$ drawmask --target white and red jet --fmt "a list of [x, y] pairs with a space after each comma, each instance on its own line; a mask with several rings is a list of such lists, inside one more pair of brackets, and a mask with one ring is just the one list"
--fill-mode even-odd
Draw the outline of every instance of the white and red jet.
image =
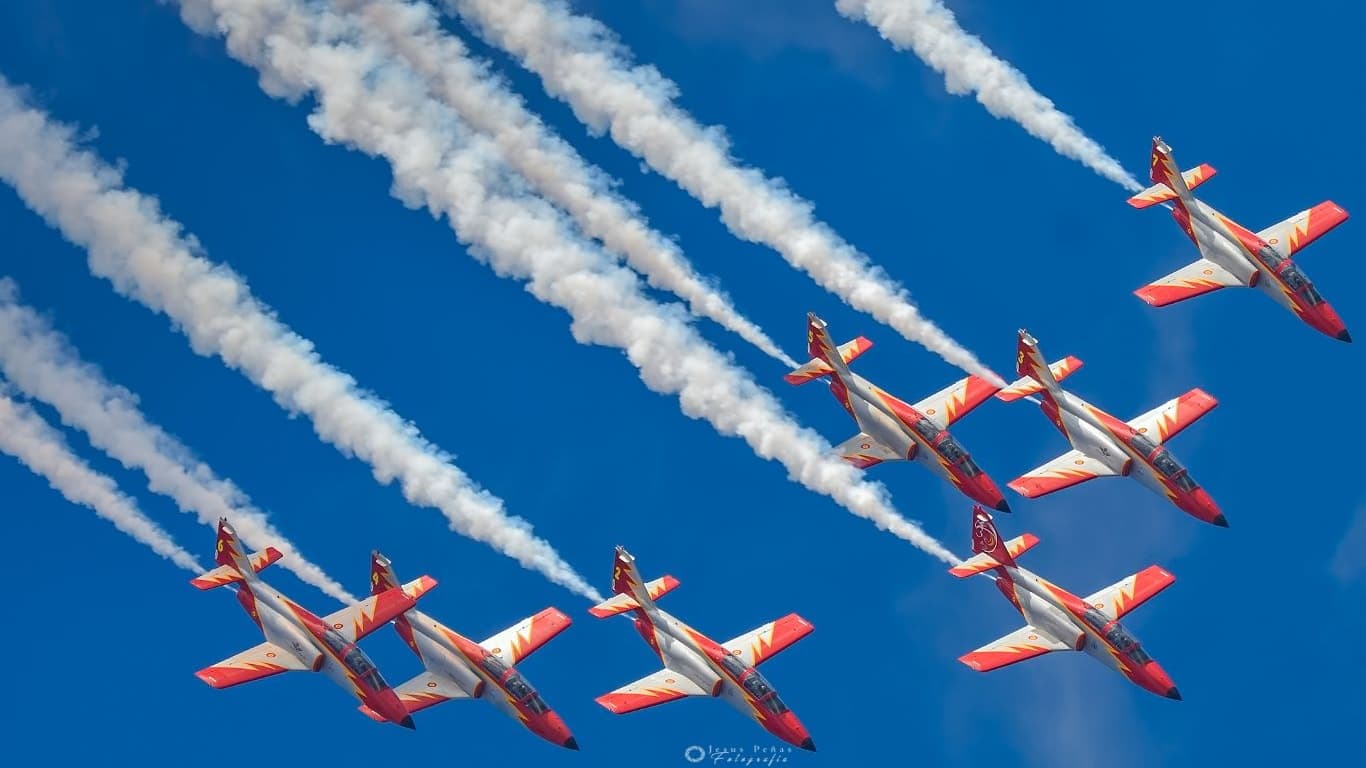
[[1148, 691], [1176, 700], [1182, 698], [1169, 676], [1143, 649], [1139, 643], [1119, 622], [1126, 614], [1173, 583], [1176, 577], [1155, 564], [1087, 597], [1081, 599], [1016, 564], [1015, 557], [1037, 544], [1039, 539], [1030, 533], [1004, 543], [989, 516], [980, 506], [973, 510], [972, 537], [974, 556], [949, 570], [959, 578], [985, 573], [1028, 622], [1024, 627], [959, 658], [962, 662], [976, 671], [989, 671], [1055, 651], [1083, 651]]
[[634, 626], [664, 664], [661, 670], [595, 699], [612, 713], [623, 714], [691, 696], [709, 696], [723, 699], [780, 739], [801, 748], [814, 751], [813, 741], [806, 729], [756, 667], [813, 631], [811, 623], [794, 613], [720, 644], [658, 608], [654, 600], [678, 586], [679, 581], [668, 575], [647, 583], [641, 578], [633, 557], [623, 548], [617, 546], [613, 574], [613, 590], [616, 595], [589, 610], [600, 619], [634, 610]]
[[[414, 607], [394, 620], [396, 631], [425, 665], [426, 671], [394, 689], [407, 712], [411, 713], [454, 699], [484, 699], [537, 735], [557, 745], [577, 750], [577, 742], [558, 714], [554, 712], [514, 666], [570, 625], [570, 618], [554, 608], [548, 608], [481, 642], [469, 640]], [[374, 594], [384, 594], [399, 583], [387, 558], [375, 551], [371, 561], [371, 589]], [[383, 719], [382, 715], [363, 705], [361, 710], [374, 719]]]
[[825, 322], [814, 314], [808, 314], [808, 347], [812, 360], [784, 377], [790, 384], [799, 385], [828, 376], [831, 391], [862, 431], [835, 448], [843, 459], [862, 469], [887, 461], [917, 460], [972, 499], [1000, 511], [1009, 511], [1008, 504], [997, 486], [946, 429], [997, 392], [999, 388], [979, 377], [969, 376], [911, 406], [850, 371], [847, 364], [871, 348], [872, 342], [862, 336], [837, 347], [828, 333]]
[[1214, 408], [1218, 401], [1201, 389], [1194, 389], [1126, 423], [1059, 387], [1055, 370], [1075, 371], [1082, 362], [1072, 357], [1048, 367], [1034, 338], [1022, 328], [1018, 336], [1017, 368], [1021, 378], [996, 395], [1007, 402], [1038, 393], [1041, 408], [1072, 445], [1074, 449], [1008, 483], [1009, 487], [1031, 499], [1099, 477], [1130, 476], [1153, 491], [1170, 499], [1178, 508], [1203, 521], [1227, 528], [1226, 518], [1207, 492], [1194, 481], [1185, 467], [1164, 446], [1165, 442]]
[[1128, 199], [1131, 206], [1141, 208], [1171, 202], [1173, 217], [1197, 247], [1202, 258], [1134, 292], [1152, 306], [1164, 306], [1226, 287], [1257, 286], [1312, 327], [1340, 341], [1352, 341], [1341, 319], [1292, 259], [1297, 252], [1348, 218], [1347, 212], [1332, 201], [1325, 201], [1255, 234], [1194, 197], [1190, 191], [1215, 175], [1215, 169], [1205, 163], [1182, 174], [1174, 161], [1171, 150], [1158, 136], [1153, 139], [1150, 176], [1155, 185]]
[[437, 584], [429, 575], [393, 588], [321, 618], [304, 609], [261, 580], [257, 573], [283, 557], [274, 547], [247, 556], [229, 523], [224, 519], [219, 523], [215, 557], [220, 566], [190, 581], [201, 591], [236, 583], [238, 600], [266, 637], [267, 641], [197, 672], [196, 676], [214, 688], [226, 688], [292, 670], [322, 671], [382, 720], [413, 729], [412, 718], [366, 654], [356, 645], [357, 641], [413, 607], [419, 597]]

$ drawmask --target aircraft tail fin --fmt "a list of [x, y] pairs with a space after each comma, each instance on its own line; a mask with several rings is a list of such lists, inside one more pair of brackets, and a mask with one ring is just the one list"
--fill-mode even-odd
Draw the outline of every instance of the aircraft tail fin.
[[667, 575], [649, 582], [643, 580], [635, 564], [635, 558], [620, 545], [616, 550], [616, 557], [613, 570], [613, 590], [617, 595], [589, 609], [590, 614], [600, 619], [629, 611], [653, 606], [655, 600], [678, 586], [680, 582], [672, 576]]
[[1182, 200], [1190, 198], [1190, 191], [1215, 176], [1217, 172], [1215, 168], [1206, 163], [1182, 172], [1177, 172], [1170, 148], [1160, 138], [1154, 137], [1150, 173], [1153, 185], [1129, 198], [1127, 203], [1136, 208], [1141, 209], [1174, 200]]
[[972, 548], [975, 556], [950, 569], [950, 573], [960, 578], [969, 576], [996, 568], [1016, 566], [1015, 556], [1022, 553], [1038, 543], [1038, 538], [1030, 533], [1006, 542], [1001, 538], [990, 515], [979, 505], [973, 508], [972, 533]]
[[1170, 147], [1159, 137], [1153, 137], [1150, 167], [1150, 177], [1154, 184], [1128, 200], [1129, 204], [1136, 208], [1143, 208], [1170, 201], [1175, 201], [1179, 207], [1184, 207], [1186, 202], [1192, 199], [1191, 190], [1213, 177], [1216, 173], [1215, 169], [1206, 163], [1182, 173], [1176, 164]]
[[402, 586], [398, 579], [390, 561], [377, 550], [372, 552], [371, 567], [371, 594], [376, 595], [395, 587]]
[[198, 589], [206, 590], [242, 581], [246, 578], [255, 578], [255, 574], [281, 559], [283, 555], [277, 548], [269, 547], [259, 552], [247, 554], [229, 523], [224, 518], [219, 521], [215, 560], [221, 565], [189, 581]]
[[1012, 401], [1029, 395], [1041, 393], [1051, 401], [1053, 395], [1061, 390], [1058, 382], [1081, 367], [1082, 362], [1074, 357], [1069, 357], [1050, 365], [1045, 362], [1036, 339], [1025, 328], [1018, 331], [1017, 356], [1017, 373], [1022, 377], [998, 393], [997, 397], [1005, 401]]
[[847, 373], [847, 364], [861, 355], [874, 345], [871, 341], [862, 336], [836, 347], [833, 343], [826, 328], [826, 323], [813, 313], [808, 313], [808, 349], [812, 359], [807, 363], [785, 375], [784, 380], [793, 385], [798, 386], [832, 374], [838, 371]]

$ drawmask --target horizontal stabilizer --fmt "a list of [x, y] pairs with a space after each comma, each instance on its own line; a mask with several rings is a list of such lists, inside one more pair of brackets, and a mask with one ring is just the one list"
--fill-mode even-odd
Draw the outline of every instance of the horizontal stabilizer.
[[[619, 594], [589, 609], [590, 614], [598, 618], [604, 618], [640, 608], [635, 598], [628, 594]], [[646, 583], [645, 587], [651, 599], [655, 600], [679, 586], [680, 582], [670, 574]]]
[[236, 655], [196, 672], [197, 677], [213, 688], [222, 689], [250, 682], [291, 670], [301, 671], [311, 669], [293, 654], [270, 642], [263, 642]]
[[[984, 572], [1002, 565], [996, 559], [985, 553], [979, 553], [948, 570], [949, 573], [959, 578], [963, 578]], [[1005, 546], [1011, 557], [1015, 558], [1039, 543], [1039, 539], [1033, 533], [1027, 533], [1006, 542]]]
[[[1179, 196], [1166, 183], [1157, 183], [1128, 199], [1128, 203], [1135, 208], [1141, 209], [1172, 200]], [[1210, 164], [1202, 164], [1198, 166], [1182, 173], [1182, 177], [1188, 189], [1194, 189], [1216, 175], [1216, 170]]]
[[665, 668], [610, 693], [597, 697], [596, 702], [615, 714], [624, 714], [666, 703], [690, 696], [711, 696], [711, 692], [704, 690], [687, 678], [674, 670]]
[[1325, 201], [1309, 209], [1301, 212], [1258, 233], [1258, 237], [1276, 249], [1282, 257], [1292, 257], [1300, 250], [1324, 234], [1348, 219], [1347, 211], [1331, 201]]
[[906, 460], [906, 456], [900, 454], [865, 433], [859, 433], [835, 447], [834, 452], [844, 460], [861, 469], [865, 469], [886, 461]]
[[1037, 498], [1099, 477], [1112, 476], [1118, 474], [1101, 461], [1075, 450], [1072, 450], [1055, 459], [1017, 478], [1009, 483], [1009, 487], [1027, 498]]
[[[801, 385], [833, 373], [831, 366], [819, 358], [814, 358], [807, 363], [785, 375], [784, 380], [793, 385]], [[846, 364], [854, 360], [873, 346], [873, 342], [861, 336], [839, 346], [838, 350], [842, 359]]]
[[986, 672], [1040, 656], [1050, 652], [1073, 650], [1071, 646], [1056, 640], [1029, 624], [976, 650], [960, 657], [961, 662], [979, 672]]
[[[1011, 402], [1043, 391], [1043, 385], [1032, 377], [1024, 376], [996, 393], [996, 397], [1005, 402]], [[1084, 362], [1073, 355], [1055, 362], [1049, 365], [1049, 369], [1055, 380], [1060, 382], [1081, 368]]]
[[1085, 598], [1086, 602], [1112, 619], [1120, 619], [1146, 601], [1174, 583], [1176, 577], [1159, 566], [1153, 565]]
[[[422, 673], [393, 689], [399, 700], [410, 714], [453, 699], [466, 699], [471, 697], [453, 681], [443, 675], [428, 671]], [[386, 718], [363, 704], [359, 708], [362, 713], [374, 720], [381, 722], [388, 722]]]
[[1162, 443], [1182, 431], [1216, 407], [1219, 401], [1201, 389], [1196, 388], [1179, 397], [1175, 398], [1128, 422], [1135, 430], [1157, 443]]
[[530, 617], [482, 641], [481, 646], [510, 666], [517, 664], [567, 628], [572, 623], [569, 617], [553, 607], [549, 607]]
[[[233, 583], [242, 581], [242, 577], [234, 566], [228, 565], [223, 565], [206, 572], [191, 580], [191, 584], [201, 590], [207, 590]], [[273, 547], [267, 547], [266, 549], [249, 555], [248, 559], [254, 572], [258, 573], [267, 567], [281, 559], [283, 555], [279, 550]]]
[[757, 666], [808, 635], [814, 630], [812, 624], [797, 614], [793, 613], [734, 638], [721, 644], [726, 650], [750, 665]]

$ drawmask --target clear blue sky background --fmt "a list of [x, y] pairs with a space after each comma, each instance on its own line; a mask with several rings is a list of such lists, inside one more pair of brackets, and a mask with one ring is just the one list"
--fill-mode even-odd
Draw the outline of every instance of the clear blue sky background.
[[[943, 87], [941, 78], [820, 0], [584, 2], [683, 89], [682, 104], [703, 122], [725, 124], [739, 157], [787, 180], [833, 226], [910, 288], [925, 313], [999, 370], [1010, 369], [1016, 327], [1031, 327], [1052, 358], [1075, 353], [1088, 363], [1070, 387], [1125, 419], [1197, 385], [1218, 396], [1221, 407], [1171, 444], [1228, 513], [1229, 531], [1202, 525], [1128, 481], [1101, 481], [1036, 503], [1014, 497], [1003, 531], [1041, 535], [1025, 564], [1082, 595], [1156, 561], [1177, 573], [1178, 583], [1129, 621], [1186, 696], [1179, 704], [1150, 695], [1080, 655], [1058, 655], [983, 676], [954, 659], [1020, 624], [987, 581], [957, 582], [937, 562], [785, 479], [783, 472], [646, 389], [618, 352], [574, 344], [565, 318], [467, 257], [446, 226], [389, 198], [387, 166], [318, 140], [304, 125], [305, 109], [271, 101], [218, 41], [195, 37], [169, 9], [144, 0], [62, 1], [0, 6], [0, 70], [62, 119], [98, 128], [93, 147], [127, 163], [130, 184], [152, 195], [330, 360], [391, 403], [605, 590], [612, 544], [630, 545], [649, 577], [670, 571], [683, 582], [666, 607], [720, 640], [793, 610], [815, 622], [815, 634], [764, 668], [822, 750], [789, 758], [800, 765], [1163, 765], [1260, 763], [1315, 754], [1353, 761], [1363, 670], [1359, 638], [1366, 632], [1366, 496], [1359, 486], [1362, 350], [1322, 337], [1253, 291], [1231, 291], [1159, 311], [1129, 292], [1195, 257], [1166, 212], [1130, 210], [1124, 192]], [[404, 574], [431, 573], [443, 583], [425, 602], [431, 614], [477, 639], [552, 603], [576, 623], [523, 667], [583, 744], [579, 755], [548, 746], [483, 704], [455, 703], [420, 715], [416, 733], [371, 724], [326, 679], [296, 674], [220, 693], [191, 673], [261, 639], [228, 592], [198, 594], [177, 571], [7, 459], [0, 461], [8, 548], [7, 747], [18, 760], [179, 765], [236, 759], [357, 765], [396, 760], [485, 765], [681, 765], [684, 747], [774, 745], [770, 736], [717, 701], [693, 700], [618, 718], [591, 698], [654, 670], [657, 661], [625, 623], [593, 621], [582, 601], [480, 545], [451, 534], [435, 511], [413, 508], [216, 360], [196, 356], [166, 322], [88, 275], [83, 256], [0, 188], [0, 267], [109, 378], [139, 393], [146, 413], [242, 487], [316, 561], [357, 592], [365, 589], [367, 552], [381, 547]], [[1201, 195], [1255, 230], [1329, 197], [1359, 215], [1303, 253], [1302, 263], [1359, 338], [1366, 338], [1366, 200], [1362, 194], [1359, 12], [1328, 1], [1300, 3], [1291, 14], [1214, 1], [1175, 12], [1132, 3], [951, 3], [961, 19], [1135, 173], [1145, 170], [1150, 135], [1163, 132], [1185, 166], [1209, 161], [1222, 171]], [[793, 355], [801, 355], [805, 311], [820, 311], [841, 339], [864, 333], [879, 345], [857, 365], [864, 375], [912, 401], [958, 377], [957, 370], [834, 300], [767, 250], [734, 240], [711, 213], [605, 140], [592, 137], [530, 76], [489, 52], [532, 105], [593, 160]], [[1066, 449], [1064, 440], [1031, 405], [987, 403], [955, 431], [1000, 484]], [[968, 502], [920, 467], [876, 467], [903, 512], [960, 552], [967, 549]], [[837, 443], [852, 433], [847, 417], [820, 387], [787, 388], [775, 363], [705, 323], [701, 331], [773, 387], [793, 414]], [[214, 536], [73, 434], [72, 442], [191, 550], [208, 558]], [[365, 644], [393, 683], [420, 669], [396, 637], [384, 631]], [[336, 606], [276, 568], [270, 580], [320, 613]]]

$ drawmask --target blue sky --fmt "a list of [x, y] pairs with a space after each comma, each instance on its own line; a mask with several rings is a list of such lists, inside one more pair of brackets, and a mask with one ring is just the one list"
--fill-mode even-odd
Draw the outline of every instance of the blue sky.
[[[1171, 445], [1228, 513], [1229, 531], [1201, 525], [1129, 482], [1102, 481], [1035, 502], [1015, 498], [1001, 529], [1043, 538], [1024, 564], [1083, 595], [1156, 561], [1179, 580], [1128, 622], [1180, 686], [1185, 702], [1159, 700], [1079, 655], [1058, 655], [983, 676], [954, 660], [1020, 623], [987, 581], [957, 582], [937, 562], [785, 479], [783, 472], [646, 389], [618, 352], [575, 344], [566, 318], [466, 256], [446, 226], [391, 199], [387, 166], [320, 141], [305, 125], [306, 108], [270, 100], [218, 41], [194, 36], [169, 8], [141, 0], [66, 2], [7, 3], [0, 10], [0, 70], [58, 118], [97, 129], [91, 143], [103, 157], [124, 160], [130, 185], [152, 195], [324, 355], [388, 401], [604, 590], [614, 543], [632, 548], [648, 577], [670, 572], [683, 582], [665, 607], [720, 640], [793, 610], [813, 621], [817, 632], [764, 668], [821, 748], [790, 763], [976, 765], [986, 755], [1028, 765], [1170, 765], [1293, 758], [1311, 743], [1327, 757], [1357, 723], [1349, 693], [1366, 683], [1356, 639], [1366, 628], [1366, 495], [1357, 483], [1361, 350], [1323, 338], [1254, 292], [1230, 291], [1158, 311], [1129, 292], [1195, 257], [1165, 212], [1130, 210], [1122, 191], [966, 99], [945, 94], [940, 77], [820, 0], [754, 2], [744, 14], [722, 0], [581, 3], [681, 87], [683, 105], [704, 123], [724, 124], [739, 158], [787, 181], [826, 221], [909, 287], [924, 312], [999, 371], [1010, 368], [1016, 327], [1030, 327], [1052, 358], [1074, 353], [1088, 362], [1068, 387], [1125, 419], [1198, 385], [1222, 405]], [[412, 507], [215, 359], [196, 356], [162, 318], [115, 295], [59, 236], [0, 188], [0, 268], [107, 377], [139, 394], [145, 413], [245, 490], [316, 563], [361, 592], [369, 549], [382, 548], [403, 574], [430, 573], [442, 581], [423, 606], [456, 630], [481, 638], [549, 604], [567, 611], [576, 624], [522, 667], [583, 745], [578, 755], [545, 745], [488, 706], [456, 703], [419, 715], [416, 733], [371, 724], [324, 678], [296, 675], [223, 692], [207, 689], [191, 672], [260, 640], [228, 593], [198, 594], [179, 572], [7, 459], [1, 461], [11, 572], [36, 577], [12, 583], [9, 665], [11, 751], [66, 762], [135, 755], [151, 764], [182, 764], [221, 750], [359, 764], [394, 758], [497, 763], [678, 765], [689, 744], [747, 748], [776, 742], [718, 701], [689, 701], [617, 718], [591, 698], [656, 669], [656, 660], [625, 623], [594, 621], [580, 599], [449, 530], [436, 512]], [[1364, 69], [1351, 10], [1311, 1], [1284, 15], [1213, 1], [1159, 22], [1145, 5], [1063, 3], [1047, 9], [955, 1], [959, 18], [1135, 173], [1144, 171], [1151, 134], [1162, 132], [1185, 167], [1208, 161], [1222, 174], [1200, 190], [1204, 199], [1255, 230], [1329, 197], [1363, 216], [1359, 105], [1348, 76]], [[955, 369], [830, 297], [765, 249], [735, 240], [708, 210], [581, 125], [530, 76], [454, 24], [580, 152], [621, 180], [623, 190], [793, 356], [801, 356], [806, 310], [821, 312], [839, 339], [865, 334], [878, 344], [856, 367], [868, 378], [913, 401], [960, 376]], [[954, 430], [1000, 484], [1063, 451], [1066, 443], [1031, 405], [991, 402]], [[1366, 315], [1363, 223], [1353, 219], [1304, 252], [1300, 262], [1360, 339]], [[916, 466], [875, 468], [904, 513], [957, 551], [967, 550], [968, 501]], [[700, 330], [768, 384], [800, 419], [837, 443], [853, 433], [848, 417], [820, 387], [787, 388], [775, 363], [705, 322]], [[72, 433], [71, 443], [195, 553], [208, 558], [214, 535]], [[392, 683], [418, 672], [418, 661], [387, 631], [365, 643]], [[270, 581], [321, 613], [335, 604], [277, 568]]]

